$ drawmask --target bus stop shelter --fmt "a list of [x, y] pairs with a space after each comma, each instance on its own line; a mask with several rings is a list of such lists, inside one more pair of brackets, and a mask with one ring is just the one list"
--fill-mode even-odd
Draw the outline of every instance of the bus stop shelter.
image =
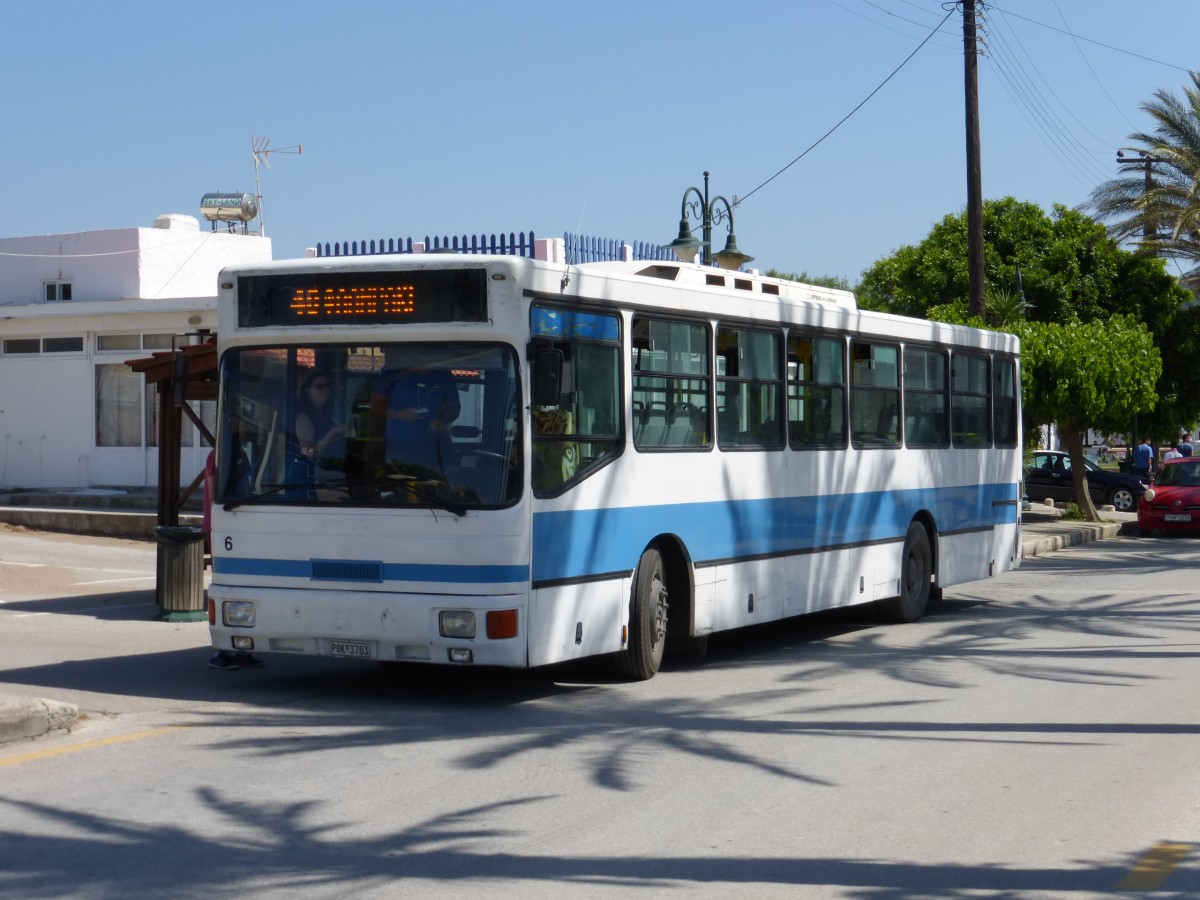
[[205, 476], [203, 468], [182, 490], [181, 454], [183, 421], [186, 415], [209, 445], [215, 445], [215, 438], [191, 404], [201, 400], [215, 400], [217, 396], [217, 350], [214, 336], [203, 343], [183, 345], [171, 351], [156, 352], [149, 357], [126, 361], [129, 367], [145, 376], [147, 388], [153, 386], [159, 397], [157, 506], [156, 535], [158, 539], [156, 597], [161, 617], [170, 620], [198, 620], [205, 616], [203, 596], [204, 542], [207, 536], [202, 530], [179, 524], [180, 510], [203, 483]]

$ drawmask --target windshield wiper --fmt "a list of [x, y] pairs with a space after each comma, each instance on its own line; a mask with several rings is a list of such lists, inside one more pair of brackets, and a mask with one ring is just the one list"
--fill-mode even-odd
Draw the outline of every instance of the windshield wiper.
[[230, 500], [223, 505], [222, 510], [230, 511], [246, 503], [251, 503], [276, 494], [290, 490], [325, 488], [336, 488], [347, 489], [346, 481], [311, 481], [279, 484], [261, 492]]
[[373, 483], [374, 486], [389, 486], [395, 491], [409, 491], [431, 506], [443, 509], [459, 517], [465, 516], [467, 512], [466, 508], [428, 489], [420, 482], [404, 479], [385, 479]]

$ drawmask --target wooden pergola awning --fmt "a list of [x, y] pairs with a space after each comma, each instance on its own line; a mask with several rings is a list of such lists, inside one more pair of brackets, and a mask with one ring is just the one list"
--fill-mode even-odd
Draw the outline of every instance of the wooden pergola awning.
[[156, 352], [148, 357], [125, 361], [134, 372], [145, 374], [146, 385], [155, 385], [159, 396], [158, 525], [178, 525], [179, 511], [203, 481], [204, 471], [199, 472], [186, 489], [179, 491], [181, 468], [181, 443], [183, 416], [187, 416], [209, 443], [215, 445], [215, 438], [190, 405], [189, 401], [216, 400], [218, 393], [218, 361], [216, 339], [213, 335], [205, 343], [183, 345], [174, 350]]
[[136, 372], [145, 374], [147, 384], [159, 384], [165, 381], [171, 382], [173, 391], [178, 357], [182, 353], [187, 359], [187, 379], [185, 399], [215, 399], [217, 395], [217, 352], [214, 337], [205, 343], [184, 345], [173, 351], [158, 351], [148, 357], [125, 361]]

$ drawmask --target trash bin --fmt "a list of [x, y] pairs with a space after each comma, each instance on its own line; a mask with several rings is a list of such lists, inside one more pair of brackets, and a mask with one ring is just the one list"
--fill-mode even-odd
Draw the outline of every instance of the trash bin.
[[203, 581], [204, 573], [204, 529], [193, 526], [159, 526], [154, 529], [158, 545], [157, 566], [156, 602], [160, 609], [159, 618], [171, 621], [199, 621], [206, 618]]

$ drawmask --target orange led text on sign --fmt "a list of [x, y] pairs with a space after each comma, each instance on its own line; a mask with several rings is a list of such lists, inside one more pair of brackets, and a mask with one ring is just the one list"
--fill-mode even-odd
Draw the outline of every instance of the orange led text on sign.
[[340, 318], [350, 318], [383, 314], [404, 315], [413, 313], [415, 306], [415, 286], [402, 284], [391, 286], [369, 286], [342, 288], [309, 288], [295, 291], [289, 308], [295, 315]]

